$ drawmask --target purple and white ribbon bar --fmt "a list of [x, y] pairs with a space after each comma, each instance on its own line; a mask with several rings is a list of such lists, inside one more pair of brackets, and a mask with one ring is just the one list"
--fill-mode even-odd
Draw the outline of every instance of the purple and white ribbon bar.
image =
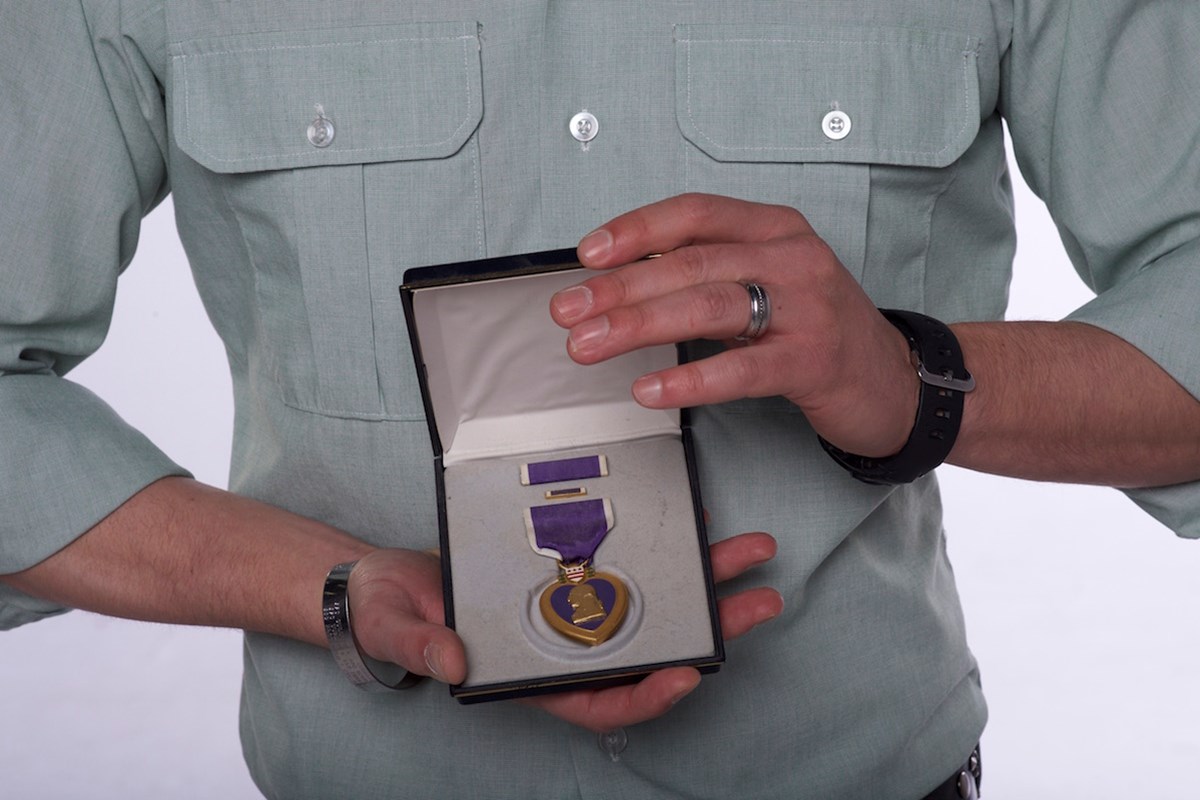
[[591, 558], [613, 525], [614, 519], [611, 501], [607, 498], [535, 506], [525, 509], [525, 519], [530, 547], [540, 555], [556, 559], [566, 564], [577, 563]]
[[532, 462], [521, 465], [521, 485], [534, 485], [591, 478], [604, 477], [609, 474], [606, 455], [594, 455], [566, 459], [538, 462]]

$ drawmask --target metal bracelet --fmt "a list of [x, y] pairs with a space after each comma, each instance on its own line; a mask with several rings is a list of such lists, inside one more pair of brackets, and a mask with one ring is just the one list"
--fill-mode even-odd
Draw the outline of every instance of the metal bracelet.
[[363, 653], [354, 635], [351, 622], [348, 586], [350, 574], [357, 562], [338, 563], [327, 574], [324, 586], [322, 607], [325, 632], [333, 658], [341, 670], [354, 685], [367, 691], [400, 690], [410, 688], [422, 680], [424, 676], [409, 672], [398, 665], [386, 663], [370, 657]]

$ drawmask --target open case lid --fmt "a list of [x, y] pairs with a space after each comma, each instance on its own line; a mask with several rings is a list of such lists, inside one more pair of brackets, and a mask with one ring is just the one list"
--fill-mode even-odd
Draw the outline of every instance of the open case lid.
[[674, 345], [645, 348], [596, 365], [582, 366], [571, 360], [566, 349], [566, 332], [552, 321], [548, 308], [553, 293], [585, 280], [589, 273], [578, 262], [573, 249], [406, 270], [401, 290], [418, 368], [423, 376], [422, 389], [435, 453], [446, 465], [474, 459], [597, 445], [680, 431], [680, 413], [676, 410], [650, 410], [634, 402], [631, 384], [638, 376], [674, 365], [679, 360]]

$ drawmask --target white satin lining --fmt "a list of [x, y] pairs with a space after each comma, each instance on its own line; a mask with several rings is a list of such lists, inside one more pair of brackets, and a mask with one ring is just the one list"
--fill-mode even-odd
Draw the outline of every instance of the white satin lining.
[[442, 446], [444, 465], [484, 458], [591, 446], [680, 432], [678, 410], [649, 410], [638, 405], [631, 396], [631, 385], [638, 376], [676, 364], [676, 349], [670, 345], [647, 348], [596, 365], [580, 366], [566, 352], [566, 333], [549, 317], [549, 301], [554, 292], [584, 280], [591, 272], [582, 269], [420, 289], [413, 293], [413, 307], [436, 425]]

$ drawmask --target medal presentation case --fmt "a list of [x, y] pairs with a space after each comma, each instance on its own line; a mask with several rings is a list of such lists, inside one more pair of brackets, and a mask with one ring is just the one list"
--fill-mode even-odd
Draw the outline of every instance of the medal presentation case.
[[632, 682], [656, 669], [683, 664], [714, 672], [724, 659], [686, 412], [644, 409], [633, 400], [630, 387], [637, 376], [678, 363], [675, 346], [648, 348], [592, 366], [577, 365], [566, 353], [566, 333], [549, 318], [549, 303], [553, 293], [587, 279], [572, 249], [407, 270], [401, 290], [431, 436], [437, 491], [446, 621], [466, 643], [468, 678], [449, 690], [462, 703]]

